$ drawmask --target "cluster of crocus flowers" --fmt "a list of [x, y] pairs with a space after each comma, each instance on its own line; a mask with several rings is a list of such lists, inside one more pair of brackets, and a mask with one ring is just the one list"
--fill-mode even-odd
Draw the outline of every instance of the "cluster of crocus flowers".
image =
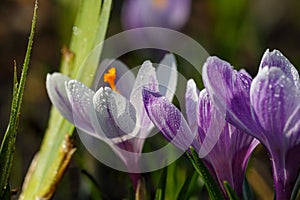
[[[87, 136], [107, 142], [129, 169], [135, 187], [139, 178], [138, 171], [139, 158], [145, 139], [155, 125], [166, 139], [182, 150], [191, 153], [189, 149], [190, 145], [195, 149], [217, 183], [223, 194], [225, 199], [230, 199], [223, 182], [227, 181], [239, 198], [243, 198], [243, 183], [245, 176], [246, 167], [252, 152], [259, 142], [267, 149], [272, 163], [276, 199], [289, 199], [295, 186], [300, 167], [300, 104], [300, 81], [298, 71], [278, 50], [271, 51], [267, 50], [262, 59], [257, 76], [253, 79], [245, 70], [236, 71], [230, 64], [216, 57], [209, 57], [203, 67], [202, 71], [205, 89], [199, 91], [191, 78], [187, 83], [185, 97], [186, 120], [183, 113], [172, 103], [177, 81], [177, 73], [174, 55], [167, 55], [160, 64], [170, 66], [163, 71], [158, 66], [157, 73], [149, 61], [144, 62], [136, 77], [120, 62], [115, 63], [115, 68], [110, 68], [100, 80], [100, 89], [94, 92], [76, 80], [71, 80], [62, 74], [56, 73], [47, 76], [47, 90], [52, 102], [63, 115]], [[163, 85], [167, 90], [160, 88], [159, 85]], [[127, 154], [132, 151], [137, 154]], [[91, 147], [90, 151], [96, 151]], [[164, 71], [164, 75], [159, 74]]]
[[191, 0], [125, 0], [123, 3], [122, 16], [122, 20], [124, 28], [129, 29], [144, 27], [161, 27], [173, 29], [177, 30], [181, 28], [185, 24], [189, 17], [191, 8]]
[[297, 179], [300, 166], [300, 84], [299, 75], [296, 69], [279, 51], [275, 50], [271, 52], [268, 49], [263, 56], [257, 76], [253, 80], [244, 70], [238, 71], [234, 70], [230, 64], [218, 58], [214, 57], [209, 58], [203, 68], [203, 81], [215, 105], [222, 113], [226, 113], [226, 120], [250, 135], [258, 139], [268, 151], [272, 164], [276, 199], [280, 200], [290, 198]]
[[139, 172], [139, 155], [141, 154], [145, 138], [154, 126], [147, 116], [142, 101], [142, 89], [145, 87], [151, 89], [158, 89], [158, 85], [162, 84], [171, 90], [162, 92], [167, 96], [169, 100], [172, 100], [176, 87], [177, 79], [177, 70], [175, 58], [172, 54], [167, 54], [157, 68], [157, 72], [164, 73], [164, 80], [158, 77], [155, 70], [150, 61], [145, 61], [139, 70], [136, 79], [133, 74], [124, 64], [119, 61], [103, 61], [108, 64], [108, 68], [99, 81], [101, 87], [95, 92], [77, 80], [72, 80], [68, 77], [59, 73], [55, 73], [47, 76], [46, 86], [49, 97], [54, 105], [64, 117], [74, 124], [79, 131], [83, 133], [82, 137], [87, 143], [91, 142], [91, 145], [86, 145], [89, 151], [95, 155], [105, 153], [100, 151], [92, 145], [93, 140], [100, 140], [106, 142], [121, 159], [126, 166], [133, 182], [134, 189], [136, 189], [140, 177]]
[[[165, 97], [157, 92], [150, 91], [149, 89], [144, 89], [143, 96], [145, 107], [150, 118], [168, 140], [178, 147], [183, 149], [190, 145], [196, 150], [217, 182], [222, 190], [224, 197], [228, 198], [224, 185], [224, 181], [227, 181], [236, 192], [239, 197], [242, 198], [242, 187], [244, 179], [246, 167], [251, 153], [258, 143], [253, 137], [246, 134], [232, 125], [225, 121], [225, 117], [219, 113], [212, 103], [209, 95], [205, 88], [199, 93], [195, 83], [192, 79], [187, 82], [187, 87], [185, 100], [187, 121], [181, 112]], [[174, 137], [181, 138], [181, 141], [174, 141]], [[190, 141], [189, 145], [186, 141]]]
[[[253, 79], [245, 70], [235, 71], [230, 64], [216, 57], [209, 57], [203, 67], [203, 81], [206, 88], [200, 92], [199, 96], [194, 82], [190, 80], [187, 85], [186, 98], [186, 109], [187, 123], [179, 110], [161, 95], [147, 89], [143, 90], [144, 103], [149, 117], [161, 131], [165, 138], [171, 141], [175, 136], [182, 135], [178, 138], [186, 139], [195, 135], [195, 139], [191, 144], [198, 152], [222, 189], [225, 196], [223, 181], [229, 182], [240, 198], [242, 194], [242, 185], [247, 162], [252, 151], [259, 142], [263, 144], [269, 153], [272, 164], [276, 199], [289, 199], [295, 186], [300, 166], [300, 123], [300, 84], [299, 75], [295, 67], [277, 50], [271, 51], [267, 50], [262, 59], [257, 76]], [[188, 145], [183, 141], [173, 143], [180, 148]], [[168, 119], [163, 116], [176, 117], [176, 119]], [[162, 114], [165, 112], [170, 114]]]

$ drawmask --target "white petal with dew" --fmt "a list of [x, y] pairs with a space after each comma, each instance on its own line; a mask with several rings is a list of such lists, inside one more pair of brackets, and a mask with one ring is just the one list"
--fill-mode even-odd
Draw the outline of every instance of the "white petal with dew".
[[178, 76], [176, 60], [174, 55], [172, 54], [166, 54], [162, 61], [160, 63], [157, 69], [157, 78], [159, 83], [159, 87], [160, 93], [168, 98], [171, 102], [175, 93], [177, 82]]
[[90, 113], [94, 112], [94, 110], [92, 102], [93, 97], [95, 93], [90, 89], [86, 86], [80, 82], [75, 80], [71, 80], [67, 82], [66, 83], [66, 88], [69, 100], [72, 106], [74, 123], [76, 127], [81, 129], [83, 131], [93, 133], [95, 132], [91, 123], [91, 117]]
[[72, 79], [60, 73], [54, 73], [52, 74], [47, 74], [46, 82], [46, 86], [47, 92], [51, 101], [61, 114], [68, 120], [73, 123], [73, 120], [72, 107], [69, 101], [65, 87], [65, 82], [66, 82]]
[[143, 88], [146, 88], [152, 91], [158, 91], [158, 84], [156, 76], [155, 69], [150, 61], [145, 61], [142, 65], [138, 72], [134, 86], [131, 94], [130, 101], [135, 108], [137, 116], [137, 125], [140, 126], [140, 129], [146, 130], [141, 133], [140, 137], [146, 137], [151, 129], [154, 127], [152, 123], [148, 117], [145, 110], [142, 99], [142, 92]]
[[197, 116], [198, 100], [199, 100], [198, 95], [199, 92], [193, 79], [189, 79], [191, 80], [188, 80], [186, 88], [185, 98], [186, 114], [188, 123], [191, 129], [191, 131], [196, 133], [198, 130], [197, 120]]
[[[119, 143], [129, 139], [133, 137], [135, 128], [135, 115], [133, 110], [133, 107], [129, 108], [129, 103], [126, 98], [116, 93], [111, 90], [111, 88], [105, 87], [98, 90], [94, 96], [93, 101], [94, 106], [96, 113], [97, 121], [93, 121], [93, 125], [96, 131], [103, 139], [108, 140], [114, 143]], [[119, 95], [118, 97], [113, 95]], [[127, 122], [126, 126], [125, 124], [126, 120]]]

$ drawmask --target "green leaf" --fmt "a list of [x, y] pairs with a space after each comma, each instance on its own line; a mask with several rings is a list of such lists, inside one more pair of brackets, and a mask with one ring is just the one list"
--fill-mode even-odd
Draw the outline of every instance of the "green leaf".
[[70, 47], [70, 50], [75, 53], [74, 67], [70, 76], [88, 85], [92, 84], [96, 70], [97, 70], [102, 49], [102, 43], [105, 37], [107, 26], [108, 28], [109, 15], [111, 8], [112, 0], [104, 0], [101, 10], [97, 7], [101, 7], [102, 1], [98, 0], [91, 0], [87, 2], [82, 0], [82, 5], [75, 23]]
[[228, 182], [226, 181], [224, 181], [224, 183], [225, 189], [230, 200], [238, 200], [238, 198], [235, 192]]
[[70, 45], [70, 50], [75, 53], [74, 68], [71, 69], [71, 77], [76, 77], [78, 74], [78, 70], [94, 47], [94, 43], [97, 36], [98, 26], [98, 22], [101, 10], [101, 6], [102, 2], [101, 0], [90, 0], [88, 1], [80, 1], [78, 12], [73, 28], [73, 32]]
[[190, 198], [192, 190], [195, 186], [196, 184], [197, 186], [197, 182], [199, 175], [197, 171], [195, 171], [192, 175], [187, 178], [185, 182], [177, 196], [177, 199], [180, 200], [186, 200]]
[[31, 30], [30, 34], [26, 53], [23, 65], [19, 86], [18, 84], [16, 68], [16, 63], [14, 63], [14, 79], [13, 94], [11, 110], [9, 122], [8, 126], [5, 133], [4, 138], [1, 144], [0, 151], [0, 197], [4, 195], [4, 191], [8, 191], [6, 187], [8, 185], [8, 181], [11, 170], [13, 160], [13, 156], [15, 149], [15, 143], [17, 134], [17, 130], [19, 123], [19, 117], [23, 96], [25, 85], [29, 63], [32, 46], [36, 21], [37, 1], [35, 4], [32, 22]]
[[198, 172], [204, 183], [211, 198], [212, 199], [216, 200], [220, 200], [224, 199], [224, 198], [221, 191], [219, 186], [216, 183], [214, 179], [207, 168], [203, 162], [198, 156], [197, 152], [195, 151], [193, 147], [190, 147], [190, 155], [188, 151], [187, 154], [197, 172]]
[[292, 194], [290, 199], [292, 200], [296, 200], [297, 198], [298, 192], [299, 194], [300, 184], [300, 172], [299, 172], [297, 180], [293, 189]]
[[157, 190], [156, 188], [155, 200], [161, 200], [165, 199], [165, 193], [166, 187], [167, 177], [168, 167], [164, 167], [162, 170], [158, 186]]
[[[53, 194], [57, 185], [61, 178], [66, 167], [70, 161], [71, 157], [74, 152], [69, 137], [72, 136], [74, 129], [74, 125], [70, 123], [60, 115], [56, 109], [52, 107], [47, 129], [40, 150], [37, 155], [35, 160], [32, 161], [30, 168], [27, 173], [20, 197], [20, 199], [50, 198]], [[61, 67], [62, 72], [72, 78], [83, 82], [87, 85], [91, 85], [98, 65], [101, 49], [101, 47], [96, 48], [99, 41], [103, 41], [106, 33], [106, 29], [110, 13], [112, 0], [98, 0], [93, 0], [87, 1], [81, 0], [77, 14], [72, 36], [70, 47], [67, 51], [70, 55], [74, 55], [71, 62], [62, 62]], [[99, 54], [96, 56], [90, 56], [91, 52], [95, 52], [93, 55]], [[68, 144], [70, 147], [66, 149], [64, 144]], [[83, 71], [89, 75], [87, 75], [82, 73]]]

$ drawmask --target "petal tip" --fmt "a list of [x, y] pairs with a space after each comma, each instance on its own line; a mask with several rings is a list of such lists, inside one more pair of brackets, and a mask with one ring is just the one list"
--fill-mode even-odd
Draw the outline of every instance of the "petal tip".
[[193, 86], [196, 86], [194, 79], [190, 79], [187, 81], [187, 85], [195, 87]]

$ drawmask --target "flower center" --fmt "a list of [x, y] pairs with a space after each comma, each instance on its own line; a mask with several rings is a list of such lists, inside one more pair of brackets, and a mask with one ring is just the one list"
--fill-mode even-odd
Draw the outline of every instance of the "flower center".
[[113, 67], [109, 69], [107, 73], [104, 74], [104, 82], [108, 83], [112, 90], [116, 91], [115, 81], [116, 75], [116, 68]]
[[158, 9], [162, 9], [166, 8], [166, 7], [168, 4], [168, 0], [153, 0], [153, 5]]

